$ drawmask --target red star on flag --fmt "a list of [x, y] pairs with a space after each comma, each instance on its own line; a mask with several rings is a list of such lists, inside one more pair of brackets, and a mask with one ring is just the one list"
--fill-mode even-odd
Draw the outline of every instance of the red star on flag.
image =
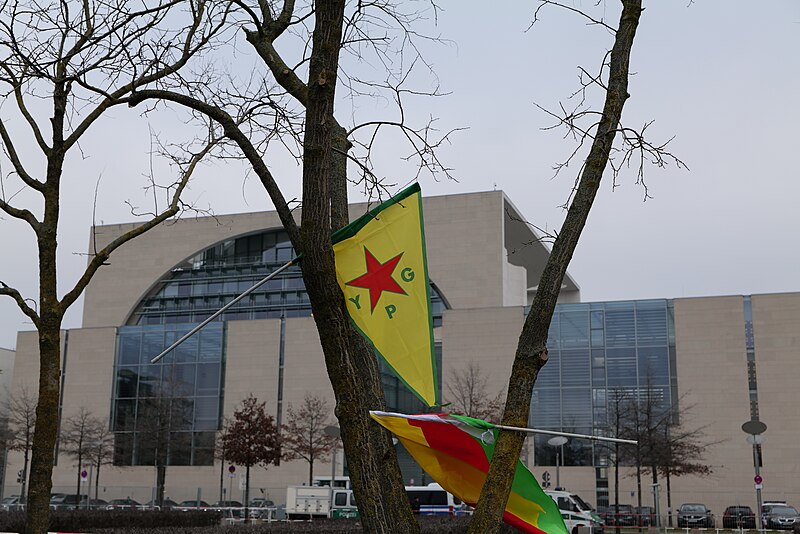
[[407, 295], [406, 291], [392, 278], [392, 274], [404, 253], [401, 253], [394, 257], [383, 263], [377, 260], [371, 252], [366, 247], [364, 247], [367, 271], [366, 273], [346, 283], [346, 285], [368, 289], [369, 291], [371, 307], [371, 312], [374, 310], [381, 295], [384, 291]]

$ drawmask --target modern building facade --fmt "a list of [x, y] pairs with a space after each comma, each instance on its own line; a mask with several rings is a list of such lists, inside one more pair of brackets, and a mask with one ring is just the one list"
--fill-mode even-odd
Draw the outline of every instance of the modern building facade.
[[[215, 437], [225, 419], [248, 394], [255, 394], [279, 422], [311, 392], [334, 402], [302, 278], [295, 268], [265, 285], [155, 365], [148, 361], [197, 323], [294, 255], [275, 213], [267, 212], [182, 220], [157, 228], [119, 249], [86, 290], [82, 327], [63, 332], [62, 420], [83, 407], [107, 421], [114, 434], [114, 463], [102, 468], [99, 498], [133, 497], [143, 503], [151, 498], [155, 477], [152, 446], [146, 437], [151, 408], [165, 397], [174, 398], [166, 495], [175, 500], [195, 498], [199, 490], [206, 501], [241, 497], [238, 476], [231, 477], [215, 453]], [[710, 445], [705, 459], [714, 469], [710, 478], [680, 477], [671, 479], [672, 503], [705, 502], [719, 515], [728, 504], [753, 504], [753, 451], [740, 427], [756, 415], [769, 426], [762, 454], [765, 496], [800, 504], [795, 437], [800, 429], [800, 414], [790, 408], [800, 355], [800, 294], [763, 295], [593, 303], [581, 303], [579, 286], [568, 276], [550, 329], [550, 360], [539, 375], [532, 402], [532, 426], [588, 434], [608, 434], [614, 398], [647, 394], [665, 409], [678, 406], [686, 427], [702, 429]], [[511, 367], [517, 340], [549, 252], [502, 191], [424, 198], [425, 228], [434, 315], [434, 332], [443, 390], [455, 371], [474, 363], [480, 366], [490, 395], [504, 390]], [[572, 440], [558, 450], [561, 483], [594, 503], [605, 504], [614, 493], [613, 459], [608, 448], [588, 441]], [[252, 472], [251, 494], [282, 502], [286, 486], [307, 481], [307, 464], [295, 461]], [[35, 332], [19, 333], [12, 392], [35, 388], [38, 366]], [[528, 462], [537, 476], [555, 476], [556, 451], [543, 436], [529, 439]], [[390, 409], [417, 412], [421, 407], [398, 379], [387, 372], [382, 377]], [[620, 503], [652, 503], [649, 478], [639, 492], [630, 466], [622, 468]], [[54, 473], [54, 491], [74, 491], [77, 467], [72, 459], [60, 453]], [[126, 224], [94, 228], [90, 242], [99, 247], [132, 227]], [[427, 480], [401, 449], [401, 463], [406, 479]], [[18, 454], [9, 455], [8, 470], [16, 473], [21, 462]], [[315, 474], [330, 474], [331, 464], [316, 465]], [[366, 212], [368, 205], [353, 205], [352, 218]], [[666, 489], [661, 481], [662, 509], [666, 509]], [[6, 483], [5, 494], [14, 493], [14, 485]]]

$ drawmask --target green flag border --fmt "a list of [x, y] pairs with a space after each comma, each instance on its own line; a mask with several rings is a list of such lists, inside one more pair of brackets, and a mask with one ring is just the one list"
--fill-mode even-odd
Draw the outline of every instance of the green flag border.
[[428, 273], [426, 244], [422, 203], [421, 189], [418, 183], [414, 183], [391, 198], [377, 206], [349, 224], [333, 233], [331, 237], [332, 246], [355, 236], [364, 227], [373, 220], [383, 211], [390, 207], [415, 194], [419, 194], [417, 199], [419, 210], [419, 220], [425, 281], [425, 287], [427, 304], [428, 326], [431, 352], [430, 356], [433, 374], [434, 388], [434, 404], [430, 404], [413, 388], [406, 381], [388, 361], [384, 355], [377, 349], [371, 339], [356, 323], [348, 310], [348, 317], [352, 325], [368, 342], [400, 381], [421, 401], [429, 408], [441, 404], [441, 391], [439, 385], [438, 369], [436, 364], [435, 343], [433, 332], [432, 310], [430, 292], [430, 281]]

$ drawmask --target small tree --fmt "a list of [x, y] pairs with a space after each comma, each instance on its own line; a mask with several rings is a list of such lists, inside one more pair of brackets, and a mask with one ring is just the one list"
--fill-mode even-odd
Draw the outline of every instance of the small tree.
[[88, 461], [95, 445], [95, 440], [105, 426], [102, 420], [92, 415], [88, 409], [82, 406], [76, 414], [66, 418], [61, 428], [61, 440], [63, 447], [63, 451], [77, 460], [77, 473], [76, 492], [77, 502], [80, 503], [81, 497], [80, 484], [84, 460]]
[[98, 498], [99, 481], [101, 468], [104, 465], [112, 465], [114, 456], [114, 437], [113, 433], [105, 422], [101, 421], [101, 425], [97, 427], [96, 432], [92, 437], [90, 446], [87, 451], [87, 460], [94, 469], [94, 500]]
[[286, 460], [305, 460], [309, 465], [308, 483], [312, 486], [314, 465], [314, 461], [325, 461], [337, 444], [338, 438], [329, 435], [324, 432], [325, 427], [330, 424], [330, 412], [327, 401], [315, 395], [307, 393], [299, 409], [295, 410], [290, 403], [287, 412], [288, 423], [282, 426], [282, 458]]
[[445, 386], [447, 393], [447, 399], [452, 405], [452, 410], [460, 414], [486, 420], [499, 420], [503, 410], [503, 388], [494, 396], [490, 395], [487, 384], [488, 379], [478, 363], [471, 360], [465, 368], [452, 370], [448, 381]]
[[245, 521], [249, 522], [249, 506], [250, 468], [259, 464], [266, 468], [269, 463], [277, 464], [280, 457], [280, 434], [272, 416], [265, 413], [265, 402], [260, 402], [251, 394], [241, 402], [241, 407], [235, 411], [231, 420], [227, 421], [222, 436], [222, 440], [226, 453], [226, 458], [233, 463], [245, 467]]
[[36, 421], [36, 414], [37, 398], [28, 392], [27, 388], [22, 388], [19, 394], [11, 399], [8, 419], [10, 434], [9, 449], [23, 452], [22, 485], [20, 495], [20, 503], [26, 503], [26, 488], [28, 477], [28, 469], [33, 443], [33, 439]]
[[141, 453], [144, 455], [144, 463], [152, 462], [156, 469], [156, 505], [162, 506], [164, 498], [167, 466], [171, 455], [177, 453], [176, 448], [182, 446], [175, 441], [176, 432], [189, 431], [192, 423], [191, 414], [191, 401], [184, 398], [171, 396], [174, 390], [162, 385], [159, 389], [159, 394], [155, 397], [145, 399], [141, 402], [137, 419], [137, 438]]

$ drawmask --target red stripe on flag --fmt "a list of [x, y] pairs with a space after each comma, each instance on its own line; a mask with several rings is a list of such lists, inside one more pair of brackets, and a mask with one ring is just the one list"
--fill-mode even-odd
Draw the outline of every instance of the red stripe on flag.
[[474, 438], [454, 425], [444, 422], [440, 423], [422, 420], [408, 419], [409, 424], [421, 429], [430, 447], [443, 452], [459, 460], [469, 464], [488, 474], [489, 462], [483, 448]]

